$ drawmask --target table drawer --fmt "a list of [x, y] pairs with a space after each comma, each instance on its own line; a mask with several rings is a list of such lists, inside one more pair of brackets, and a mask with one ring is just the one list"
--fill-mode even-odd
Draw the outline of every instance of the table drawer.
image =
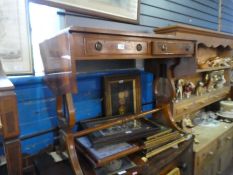
[[179, 115], [183, 113], [186, 113], [190, 111], [191, 108], [192, 110], [193, 104], [192, 102], [187, 102], [189, 103], [181, 104], [174, 105], [175, 115]]
[[152, 54], [155, 55], [166, 55], [171, 54], [186, 55], [190, 55], [194, 54], [194, 44], [193, 42], [183, 41], [171, 41], [157, 40], [152, 42]]
[[125, 54], [139, 55], [148, 54], [148, 44], [150, 44], [146, 41], [139, 41], [127, 39], [122, 39], [108, 38], [100, 39], [102, 38], [85, 37], [84, 40], [85, 55], [87, 56], [96, 55], [109, 55], [114, 54], [118, 55]]

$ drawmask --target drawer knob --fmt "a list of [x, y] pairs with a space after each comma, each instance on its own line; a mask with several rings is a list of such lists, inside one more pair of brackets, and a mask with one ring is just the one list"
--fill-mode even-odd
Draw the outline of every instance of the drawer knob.
[[211, 151], [207, 154], [210, 156], [213, 156], [214, 154], [215, 153]]
[[161, 49], [163, 51], [167, 51], [167, 45], [166, 44], [162, 44]]
[[185, 51], [188, 51], [186, 52], [190, 51], [190, 46], [186, 46], [185, 49]]
[[102, 49], [102, 43], [98, 41], [98, 42], [95, 43], [95, 48], [97, 51], [101, 51]]
[[142, 49], [142, 45], [141, 44], [137, 44], [136, 47], [137, 51], [141, 51]]

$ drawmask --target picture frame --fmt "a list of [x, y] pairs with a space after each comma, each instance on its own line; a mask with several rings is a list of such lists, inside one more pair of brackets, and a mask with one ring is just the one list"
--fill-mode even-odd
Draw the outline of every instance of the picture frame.
[[7, 75], [29, 74], [33, 74], [33, 69], [32, 50], [30, 33], [29, 18], [27, 11], [27, 5], [26, 1], [19, 0], [11, 1], [5, 0], [0, 1], [0, 29], [1, 27], [0, 34], [0, 60], [2, 63], [4, 71]]
[[[94, 132], [88, 135], [88, 139], [89, 138], [93, 148], [99, 148], [108, 145], [125, 142], [142, 138], [146, 137], [149, 135], [154, 134], [161, 131], [162, 129], [161, 125], [144, 118], [140, 119], [137, 119], [129, 121], [123, 124], [117, 125], [115, 125], [111, 127], [97, 131]], [[97, 118], [84, 120], [80, 121], [80, 125], [82, 129], [94, 128], [104, 124], [113, 122], [122, 118], [117, 116], [113, 116], [115, 117], [99, 117]]]
[[116, 75], [112, 76], [105, 76], [104, 79], [104, 104], [105, 116], [120, 116], [125, 115], [136, 114], [141, 112], [141, 91], [140, 76], [138, 75]]
[[122, 0], [94, 0], [96, 1], [88, 0], [30, 0], [33, 2], [51, 6], [64, 9], [68, 11], [86, 14], [89, 15], [97, 16], [101, 17], [118, 21], [121, 21], [129, 23], [133, 23], [138, 24], [139, 20], [140, 0], [126, 0], [128, 1]]

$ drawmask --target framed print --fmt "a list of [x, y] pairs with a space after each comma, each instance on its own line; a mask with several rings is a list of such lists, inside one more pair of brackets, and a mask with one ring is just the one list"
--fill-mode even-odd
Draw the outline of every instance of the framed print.
[[8, 74], [29, 74], [33, 73], [30, 38], [28, 14], [26, 8], [26, 1], [22, 0], [1, 0], [0, 3], [0, 60], [3, 64], [4, 71]]
[[[154, 134], [161, 131], [161, 126], [150, 121], [150, 120], [142, 118], [143, 119], [137, 119], [126, 122], [123, 124], [119, 125], [115, 125], [111, 127], [97, 131], [94, 132], [88, 135], [93, 147], [98, 148], [105, 146], [109, 144], [113, 144], [117, 143], [126, 142], [131, 140], [135, 140], [141, 138]], [[83, 129], [94, 128], [107, 123], [110, 123], [119, 119], [121, 118], [119, 117], [114, 116], [116, 117], [106, 117], [91, 119], [80, 121], [80, 124]]]
[[68, 11], [82, 13], [94, 16], [98, 16], [110, 19], [121, 21], [134, 23], [138, 23], [139, 21], [139, 12], [140, 0], [126, 0], [128, 1], [122, 0], [70, 0], [30, 0], [33, 2], [39, 3], [56, 7], [64, 9]]
[[105, 115], [108, 116], [118, 116], [134, 114], [141, 112], [141, 96], [140, 79], [139, 75], [121, 75], [119, 76], [116, 75], [112, 76], [108, 76], [104, 77], [104, 101]]

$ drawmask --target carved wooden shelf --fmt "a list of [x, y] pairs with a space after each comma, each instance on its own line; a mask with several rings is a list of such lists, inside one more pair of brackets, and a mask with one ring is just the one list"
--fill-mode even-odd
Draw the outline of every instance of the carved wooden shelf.
[[173, 104], [173, 112], [175, 120], [179, 120], [183, 118], [183, 116], [190, 114], [199, 110], [211, 104], [229, 96], [230, 87], [228, 86], [226, 87], [221, 88], [211, 91], [213, 92], [206, 93], [201, 96], [196, 96], [194, 95], [187, 99], [180, 100], [179, 102]]
[[[200, 143], [194, 145], [195, 158], [194, 163], [195, 167], [194, 174], [197, 175], [203, 175], [222, 174], [225, 168], [230, 165], [232, 161], [233, 151], [232, 144], [233, 146], [232, 124], [220, 123], [220, 126], [213, 127], [201, 126], [197, 126], [193, 129], [195, 134]], [[183, 25], [177, 25], [173, 26], [170, 26], [154, 30], [156, 33], [165, 34], [170, 34], [181, 37], [187, 38], [197, 39], [196, 58], [196, 62], [201, 64], [206, 62], [210, 58], [221, 57], [219, 58], [232, 57], [233, 49], [233, 35], [200, 28]], [[222, 67], [202, 69], [197, 69], [195, 76], [200, 79], [201, 75], [208, 72], [220, 70], [224, 70], [224, 74], [226, 81], [226, 87], [216, 90], [210, 93], [199, 96], [192, 97], [192, 98], [183, 100], [178, 103], [173, 103], [173, 113], [175, 118], [179, 120], [183, 118], [183, 116], [191, 114], [191, 113], [201, 109], [208, 105], [223, 99], [227, 97], [232, 97], [231, 81], [230, 72], [232, 68], [230, 65], [229, 67]]]
[[230, 66], [228, 67], [218, 67], [212, 68], [198, 69], [196, 71], [197, 73], [206, 72], [216, 71], [219, 70], [229, 69], [233, 68]]

